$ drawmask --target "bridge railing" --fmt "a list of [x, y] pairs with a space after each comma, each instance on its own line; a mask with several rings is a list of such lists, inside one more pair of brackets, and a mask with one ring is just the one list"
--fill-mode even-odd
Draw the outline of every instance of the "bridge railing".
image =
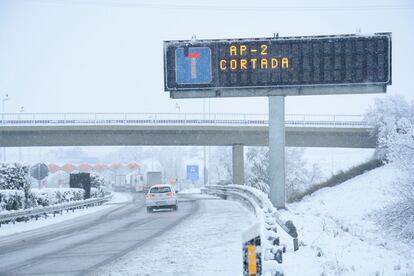
[[[0, 116], [0, 125], [20, 126], [21, 125], [240, 125], [263, 126], [268, 125], [268, 114], [246, 114], [224, 113], [212, 113], [208, 114], [198, 113], [2, 113]], [[365, 127], [369, 127], [362, 115], [340, 115], [318, 114], [287, 114], [285, 118], [286, 126], [316, 126]]]

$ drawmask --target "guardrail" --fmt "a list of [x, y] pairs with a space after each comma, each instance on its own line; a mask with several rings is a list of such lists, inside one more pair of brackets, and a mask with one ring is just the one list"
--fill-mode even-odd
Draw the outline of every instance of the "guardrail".
[[99, 198], [95, 198], [61, 204], [54, 205], [23, 210], [10, 211], [6, 211], [0, 212], [0, 228], [2, 223], [6, 223], [11, 222], [14, 224], [18, 219], [22, 219], [27, 222], [31, 218], [35, 218], [37, 219], [42, 216], [47, 216], [47, 214], [53, 214], [54, 217], [58, 213], [62, 214], [65, 209], [69, 212], [69, 210], [75, 211], [74, 210], [79, 208], [83, 208], [95, 205], [100, 205], [105, 202], [110, 200], [113, 195], [112, 194]]
[[254, 188], [241, 185], [209, 185], [202, 189], [202, 192], [212, 195], [218, 196], [225, 199], [229, 198], [233, 198], [240, 202], [254, 213], [262, 225], [261, 244], [263, 245], [261, 255], [263, 267], [263, 272], [267, 271], [271, 272], [271, 275], [283, 275], [283, 270], [281, 266], [283, 259], [282, 254], [286, 251], [285, 247], [280, 245], [280, 238], [277, 232], [277, 226], [284, 230], [292, 239], [294, 251], [298, 250], [298, 235], [295, 227], [291, 221], [284, 222], [280, 217], [277, 211], [271, 203], [266, 194]]
[[[204, 113], [2, 113], [0, 117], [0, 125], [9, 125], [13, 126], [26, 125], [249, 125], [256, 126], [268, 125], [268, 114], [244, 114], [222, 113], [202, 114]], [[364, 120], [363, 115], [350, 115], [304, 114], [286, 114], [285, 121], [287, 126], [315, 126], [370, 127]]]

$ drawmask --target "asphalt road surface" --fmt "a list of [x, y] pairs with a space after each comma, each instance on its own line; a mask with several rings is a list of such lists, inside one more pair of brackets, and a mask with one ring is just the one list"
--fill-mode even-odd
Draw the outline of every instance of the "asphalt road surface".
[[108, 209], [57, 224], [38, 229], [25, 233], [0, 238], [0, 275], [57, 275], [83, 275], [137, 248], [170, 229], [196, 211], [198, 207], [197, 202], [189, 196], [179, 196], [179, 208], [177, 212], [167, 211], [160, 211], [148, 214], [144, 205], [144, 196], [138, 193], [131, 202], [116, 204]]

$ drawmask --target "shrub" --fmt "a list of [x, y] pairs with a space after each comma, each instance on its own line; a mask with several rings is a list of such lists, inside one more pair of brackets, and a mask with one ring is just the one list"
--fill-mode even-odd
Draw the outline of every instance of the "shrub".
[[12, 210], [17, 210], [22, 209], [24, 208], [25, 196], [23, 191], [19, 190], [0, 190], [0, 211], [7, 210], [7, 211]]
[[[91, 183], [91, 187], [96, 188], [101, 188], [99, 187], [104, 186], [105, 182], [104, 178], [98, 174], [94, 173], [91, 173], [90, 176]], [[92, 195], [90, 196], [93, 197]], [[90, 192], [92, 193], [92, 191]]]
[[34, 203], [38, 206], [46, 206], [80, 200], [83, 200], [84, 196], [84, 190], [76, 188], [45, 188], [43, 189], [31, 189], [30, 195]]
[[91, 194], [90, 198], [99, 198], [104, 196], [105, 194], [103, 189], [101, 188], [93, 188], [92, 186], [91, 190]]
[[28, 167], [17, 163], [13, 164], [4, 164], [4, 163], [0, 165], [0, 190], [21, 190], [26, 191], [29, 189], [28, 174]]
[[19, 190], [23, 191], [26, 198], [28, 197], [28, 193], [30, 189], [30, 183], [28, 180], [28, 167], [18, 163], [12, 164], [4, 164], [4, 163], [0, 165], [0, 190]]

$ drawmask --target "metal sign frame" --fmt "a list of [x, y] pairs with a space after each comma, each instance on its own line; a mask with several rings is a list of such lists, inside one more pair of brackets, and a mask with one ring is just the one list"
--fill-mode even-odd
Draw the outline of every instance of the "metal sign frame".
[[[173, 41], [164, 41], [164, 85], [165, 91], [169, 91], [171, 98], [193, 98], [216, 97], [236, 97], [269, 96], [312, 95], [370, 93], [382, 93], [386, 91], [386, 85], [392, 84], [392, 41], [391, 33], [378, 33], [371, 35], [342, 35], [320, 36], [292, 37], [268, 38], [240, 39], [195, 40], [191, 41], [185, 41], [181, 40]], [[276, 84], [253, 86], [254, 85], [238, 86], [217, 86], [203, 83], [195, 84], [194, 83], [185, 85], [176, 83], [175, 87], [169, 87], [169, 70], [172, 70], [168, 60], [167, 52], [169, 48], [180, 49], [176, 47], [210, 47], [218, 47], [216, 43], [225, 43], [228, 48], [233, 42], [236, 46], [239, 43], [271, 43], [273, 40], [281, 43], [293, 41], [299, 43], [303, 40], [305, 44], [310, 41], [325, 40], [329, 42], [335, 39], [341, 39], [345, 41], [347, 39], [357, 39], [359, 38], [369, 39], [374, 38], [383, 38], [387, 39], [388, 43], [386, 50], [388, 64], [383, 64], [387, 70], [386, 80], [372, 82], [368, 81], [356, 82], [328, 83], [304, 84], [286, 84], [282, 83], [275, 85]], [[214, 82], [218, 82], [220, 73], [217, 67], [213, 72]], [[217, 54], [214, 58], [219, 58]], [[240, 74], [240, 72], [235, 72], [235, 74]], [[320, 58], [325, 56], [321, 54]], [[217, 59], [214, 63], [218, 63]]]

